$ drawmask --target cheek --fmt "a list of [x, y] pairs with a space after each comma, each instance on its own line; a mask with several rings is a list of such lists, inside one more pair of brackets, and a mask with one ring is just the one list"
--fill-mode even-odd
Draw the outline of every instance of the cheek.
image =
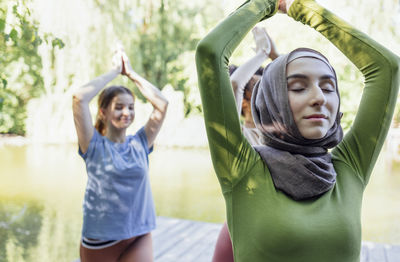
[[300, 112], [299, 111], [301, 107], [301, 103], [299, 97], [295, 97], [289, 93], [288, 95], [289, 101], [289, 106], [292, 113], [293, 118], [296, 120], [296, 112]]
[[331, 116], [330, 123], [330, 129], [333, 126], [336, 120], [337, 115], [339, 110], [339, 99], [337, 95], [329, 99], [329, 110], [332, 117]]
[[338, 113], [339, 107], [339, 99], [337, 95], [333, 96], [329, 99], [329, 101], [330, 108], [332, 115], [336, 115], [337, 111]]

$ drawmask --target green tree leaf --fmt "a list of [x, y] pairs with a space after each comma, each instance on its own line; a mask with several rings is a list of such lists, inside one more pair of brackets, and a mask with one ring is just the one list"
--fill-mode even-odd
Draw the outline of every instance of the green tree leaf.
[[53, 49], [55, 47], [59, 47], [61, 49], [65, 46], [64, 42], [60, 39], [58, 38], [56, 38], [52, 40], [52, 45]]
[[0, 18], [0, 32], [3, 32], [5, 27], [5, 20]]
[[18, 32], [14, 29], [12, 29], [9, 35], [9, 36], [13, 41], [16, 45], [18, 42]]
[[6, 79], [2, 79], [3, 88], [5, 89], [6, 88], [8, 83]]

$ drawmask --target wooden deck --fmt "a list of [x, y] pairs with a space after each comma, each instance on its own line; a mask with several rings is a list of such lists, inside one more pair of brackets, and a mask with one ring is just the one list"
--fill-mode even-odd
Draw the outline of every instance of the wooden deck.
[[[174, 218], [157, 217], [157, 229], [152, 232], [153, 238], [153, 245], [155, 262], [211, 262], [214, 246], [222, 224], [199, 222]], [[360, 262], [400, 262], [400, 245], [395, 245], [381, 244], [369, 242], [363, 242]], [[72, 262], [78, 262], [81, 260], [78, 259]]]
[[[174, 218], [158, 217], [157, 223], [157, 228], [153, 233], [154, 257], [156, 262], [210, 262], [212, 257], [215, 243], [222, 224], [209, 223], [178, 219]], [[390, 245], [367, 242], [363, 242], [361, 257], [361, 262], [400, 262], [400, 245]]]

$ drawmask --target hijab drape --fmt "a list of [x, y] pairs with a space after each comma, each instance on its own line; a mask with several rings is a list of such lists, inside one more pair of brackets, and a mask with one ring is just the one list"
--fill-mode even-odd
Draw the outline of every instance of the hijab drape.
[[267, 166], [271, 174], [275, 187], [296, 200], [302, 200], [320, 195], [331, 189], [335, 185], [336, 175], [328, 149], [337, 145], [344, 138], [340, 123], [341, 114], [338, 110], [334, 124], [322, 139], [306, 139], [300, 133], [294, 120], [288, 98], [286, 72], [287, 64], [296, 59], [307, 57], [321, 60], [330, 68], [335, 78], [336, 91], [339, 98], [336, 73], [325, 57], [314, 49], [300, 48], [277, 58], [265, 68], [261, 79], [254, 88], [251, 102], [253, 118], [256, 126], [262, 133], [262, 145], [254, 147]]

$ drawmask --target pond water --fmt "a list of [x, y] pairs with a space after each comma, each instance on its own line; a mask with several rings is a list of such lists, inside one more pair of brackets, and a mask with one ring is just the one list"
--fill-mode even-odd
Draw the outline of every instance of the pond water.
[[[30, 145], [28, 146], [4, 146], [0, 148], [0, 262], [71, 261], [79, 256], [78, 249], [82, 219], [81, 208], [86, 180], [84, 161], [78, 156], [76, 145]], [[157, 215], [220, 223], [225, 220], [225, 208], [219, 185], [213, 170], [208, 150], [204, 149], [185, 149], [157, 148], [150, 156], [150, 176]], [[400, 244], [400, 164], [389, 164], [381, 157], [376, 167], [364, 197], [363, 212], [363, 240], [396, 244]]]

